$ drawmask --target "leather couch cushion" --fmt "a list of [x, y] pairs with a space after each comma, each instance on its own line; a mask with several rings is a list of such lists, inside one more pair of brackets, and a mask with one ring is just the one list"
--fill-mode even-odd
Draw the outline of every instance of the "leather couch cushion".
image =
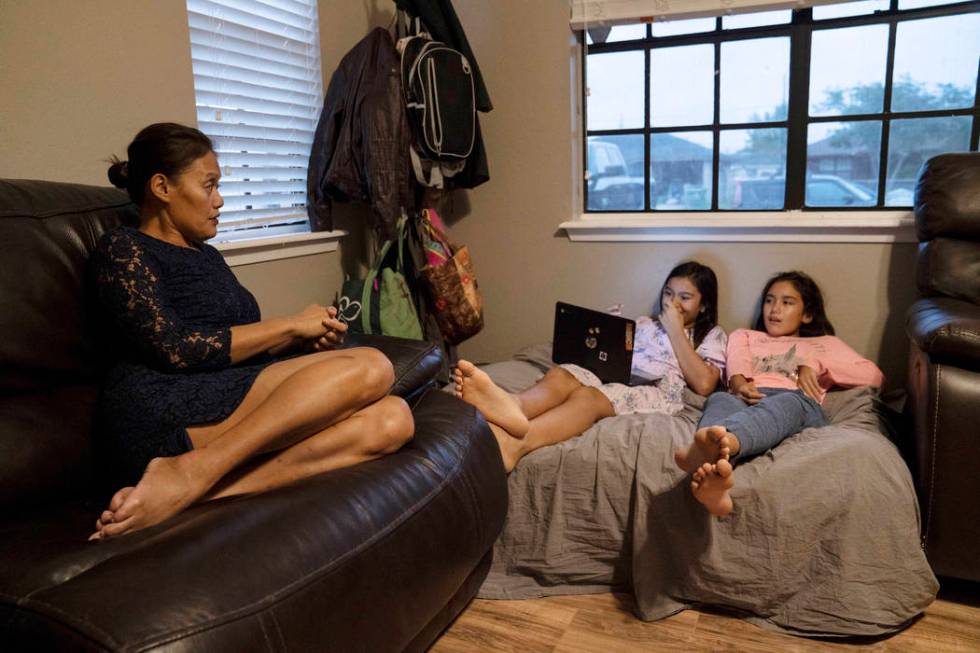
[[929, 240], [938, 236], [976, 240], [980, 240], [980, 154], [974, 152], [944, 154], [929, 159], [920, 170], [915, 192], [914, 206], [916, 229], [919, 240]]
[[[415, 408], [416, 438], [398, 453], [375, 461], [323, 474], [262, 495], [235, 497], [197, 505], [164, 524], [114, 540], [87, 543], [98, 507], [82, 503], [4, 523], [0, 533], [0, 640], [13, 649], [54, 650], [142, 650], [159, 647], [169, 650], [402, 650], [417, 636], [419, 626], [436, 617], [490, 548], [501, 529], [507, 505], [506, 480], [495, 439], [474, 409], [445, 392], [429, 391]], [[38, 646], [32, 635], [43, 632], [51, 647]]]
[[441, 368], [443, 354], [440, 348], [426, 341], [414, 340], [375, 335], [355, 334], [345, 339], [344, 347], [370, 346], [380, 350], [393, 362], [395, 380], [390, 393], [411, 400], [419, 391], [425, 389], [435, 378]]
[[0, 393], [42, 389], [55, 384], [75, 383], [92, 380], [99, 372], [93, 339], [87, 336], [84, 296], [84, 270], [87, 259], [102, 233], [119, 223], [121, 215], [135, 210], [125, 193], [116, 189], [38, 181], [0, 180], [0, 295]]
[[980, 241], [960, 240], [940, 237], [920, 244], [916, 265], [916, 282], [919, 290], [925, 296], [947, 296], [961, 299], [980, 305]]
[[980, 370], [980, 306], [950, 298], [928, 298], [917, 301], [910, 309], [907, 321], [907, 331], [910, 338], [935, 362], [940, 362], [971, 370]]
[[46, 390], [11, 396], [0, 396], [0, 514], [11, 515], [32, 511], [57, 499], [85, 496], [96, 490], [93, 486], [95, 460], [92, 437], [94, 407], [98, 392], [97, 386], [90, 384], [55, 387]]

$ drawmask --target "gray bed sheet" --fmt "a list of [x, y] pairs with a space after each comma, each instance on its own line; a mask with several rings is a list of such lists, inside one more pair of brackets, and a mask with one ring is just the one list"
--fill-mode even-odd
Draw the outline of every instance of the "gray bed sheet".
[[[902, 629], [933, 601], [939, 586], [920, 547], [918, 507], [909, 470], [888, 438], [870, 389], [831, 392], [823, 406], [831, 419], [830, 427], [806, 430], [736, 469], [735, 511], [726, 518], [714, 519], [691, 496], [688, 477], [673, 463], [673, 449], [691, 442], [704, 400], [691, 393], [679, 415], [620, 416], [604, 419], [579, 437], [526, 455], [509, 477], [510, 506], [504, 529], [495, 546], [493, 565], [479, 593], [480, 598], [520, 599], [562, 594], [633, 591], [638, 617], [653, 621], [698, 605], [730, 610], [765, 628], [800, 635], [829, 637], [882, 635]], [[534, 383], [550, 365], [550, 344], [524, 348], [513, 360], [482, 366], [501, 387], [516, 392]]]

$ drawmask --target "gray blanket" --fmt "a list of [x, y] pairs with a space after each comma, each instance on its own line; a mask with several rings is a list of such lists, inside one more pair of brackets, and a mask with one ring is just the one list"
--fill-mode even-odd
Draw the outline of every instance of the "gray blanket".
[[[580, 436], [530, 454], [521, 461], [509, 478], [510, 506], [504, 530], [495, 546], [493, 566], [478, 596], [485, 598], [515, 599], [632, 589], [639, 618], [654, 621], [693, 606], [710, 606], [732, 610], [763, 627], [808, 636], [872, 636], [898, 631], [924, 610], [936, 596], [938, 584], [919, 545], [919, 513], [909, 470], [885, 434], [871, 390], [861, 388], [831, 393], [823, 406], [833, 424], [822, 429], [808, 429], [736, 469], [735, 511], [724, 519], [711, 518], [690, 494], [688, 477], [673, 464], [673, 449], [691, 442], [703, 400], [692, 393], [680, 415], [621, 416], [604, 419]], [[551, 365], [549, 345], [526, 348], [515, 359], [482, 367], [499, 385], [513, 392], [529, 386]]]

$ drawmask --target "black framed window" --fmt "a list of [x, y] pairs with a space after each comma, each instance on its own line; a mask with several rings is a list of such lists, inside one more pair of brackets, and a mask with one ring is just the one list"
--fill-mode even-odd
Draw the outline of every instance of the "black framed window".
[[980, 131], [980, 1], [872, 0], [812, 8], [660, 23], [617, 26], [584, 34], [585, 211], [592, 212], [724, 211], [808, 209], [891, 209], [911, 206], [916, 171], [927, 158], [942, 152], [977, 150]]

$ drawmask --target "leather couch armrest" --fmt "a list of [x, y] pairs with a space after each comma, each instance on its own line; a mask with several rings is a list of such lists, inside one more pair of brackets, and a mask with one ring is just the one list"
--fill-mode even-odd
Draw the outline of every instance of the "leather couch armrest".
[[930, 240], [939, 236], [975, 241], [980, 240], [980, 194], [976, 191], [980, 180], [980, 154], [973, 152], [939, 154], [928, 160], [920, 170], [915, 190], [914, 209], [917, 235], [920, 241]]
[[975, 305], [980, 304], [980, 286], [977, 282], [980, 277], [980, 241], [962, 240], [939, 237], [932, 240], [920, 243], [916, 266], [916, 284], [922, 297], [947, 297], [959, 299]]
[[917, 301], [909, 310], [906, 326], [907, 333], [917, 346], [933, 360], [966, 369], [975, 370], [980, 369], [980, 306], [952, 298], [925, 298]]
[[376, 335], [354, 334], [345, 339], [343, 348], [366, 346], [376, 348], [386, 355], [393, 364], [395, 376], [395, 380], [391, 393], [407, 399], [414, 398], [418, 390], [425, 388], [433, 381], [441, 368], [443, 354], [441, 349], [430, 342]]

